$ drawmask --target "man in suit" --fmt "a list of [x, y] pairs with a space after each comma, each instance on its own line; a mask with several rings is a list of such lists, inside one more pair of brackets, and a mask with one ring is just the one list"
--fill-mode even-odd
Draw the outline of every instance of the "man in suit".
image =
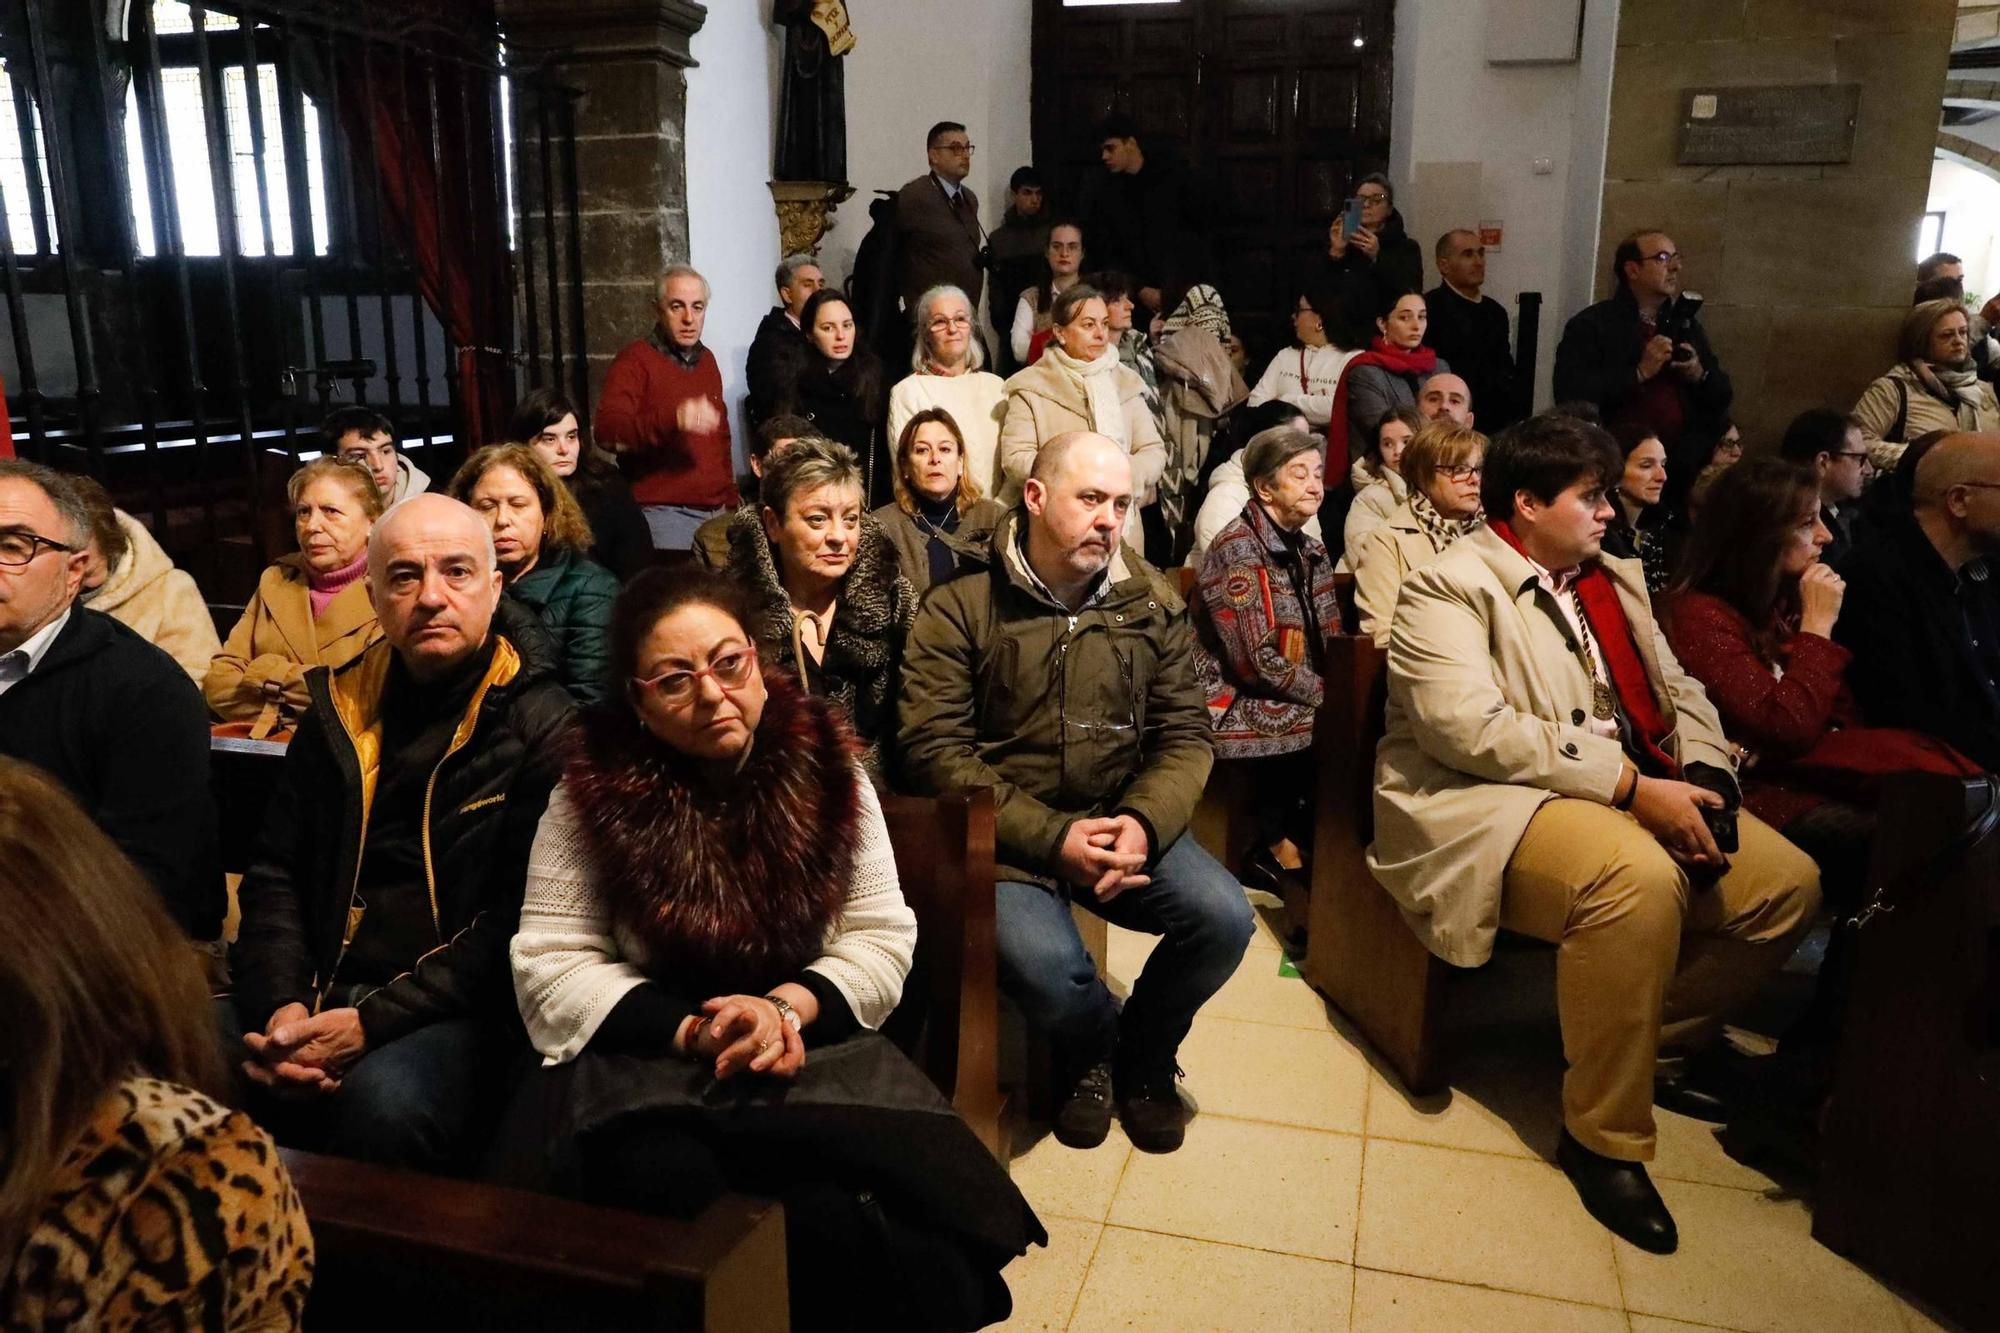
[[1371, 869], [1432, 953], [1460, 967], [1485, 963], [1500, 927], [1557, 944], [1558, 1009], [1566, 1059], [1558, 1159], [1593, 1218], [1633, 1245], [1660, 1254], [1677, 1248], [1677, 1227], [1642, 1165], [1655, 1154], [1654, 1104], [1714, 1121], [1725, 1112], [1707, 1057], [1727, 1015], [1791, 954], [1819, 904], [1819, 873], [1810, 858], [1739, 806], [1735, 753], [1703, 688], [1679, 666], [1653, 617], [1640, 564], [1600, 552], [1621, 458], [1603, 429], [1553, 413], [1532, 418], [1491, 442], [1481, 492], [1489, 522], [1410, 575], [1396, 602], [1388, 650], [1385, 734], [1377, 753]]
[[980, 253], [984, 237], [978, 217], [979, 199], [966, 184], [975, 147], [962, 124], [944, 120], [932, 126], [927, 135], [928, 172], [902, 186], [896, 197], [896, 226], [899, 243], [899, 291], [905, 313], [913, 319], [920, 296], [932, 286], [949, 285], [960, 288], [976, 309], [984, 283]]

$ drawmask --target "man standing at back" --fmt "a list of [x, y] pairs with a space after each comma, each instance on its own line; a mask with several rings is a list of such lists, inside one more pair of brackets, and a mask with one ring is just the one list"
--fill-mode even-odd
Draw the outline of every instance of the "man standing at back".
[[616, 452], [646, 516], [656, 550], [687, 550], [700, 523], [737, 505], [729, 427], [717, 359], [701, 342], [711, 288], [698, 271], [678, 264], [663, 272], [657, 287], [657, 322], [649, 335], [622, 348], [608, 372], [593, 427], [598, 443]]
[[780, 391], [787, 355], [804, 352], [811, 344], [800, 323], [804, 305], [813, 293], [826, 285], [822, 270], [811, 255], [800, 253], [787, 256], [776, 268], [775, 281], [778, 302], [760, 322], [747, 353], [746, 376], [751, 427], [756, 427], [770, 413]]
[[1478, 233], [1467, 229], [1454, 229], [1439, 239], [1434, 254], [1442, 281], [1425, 295], [1429, 318], [1425, 341], [1469, 386], [1471, 397], [1481, 404], [1484, 431], [1490, 436], [1527, 414], [1510, 345], [1510, 321], [1505, 307], [1483, 293], [1488, 255]]
[[[1069, 1147], [1093, 1148], [1108, 1135], [1114, 1093], [1129, 1138], [1142, 1151], [1171, 1152], [1183, 1142], [1185, 1111], [1177, 1091], [1176, 1054], [1198, 1010], [1234, 972], [1249, 940], [1252, 918], [1241, 887], [1186, 831], [1213, 763], [1206, 703], [1191, 670], [1191, 631], [1180, 600], [1119, 536], [1134, 500], [1130, 461], [1122, 447], [1102, 435], [1070, 431], [1042, 447], [1020, 503], [994, 533], [986, 565], [931, 589], [909, 634], [903, 664], [900, 745], [906, 781], [927, 794], [991, 786], [997, 804], [997, 930], [1001, 984], [1056, 1047], [1060, 1096], [1054, 1134]], [[1120, 1013], [1074, 928], [1072, 902], [1128, 929], [1163, 936]]]
[[963, 124], [944, 120], [930, 127], [926, 140], [929, 171], [905, 184], [896, 195], [896, 220], [900, 266], [898, 288], [905, 316], [914, 320], [919, 297], [932, 286], [949, 285], [963, 289], [975, 311], [979, 303], [984, 276], [980, 253], [983, 243], [978, 198], [966, 184], [975, 148]]
[[232, 958], [237, 991], [222, 1020], [242, 1035], [244, 1075], [274, 1097], [263, 1113], [278, 1120], [281, 1139], [343, 1155], [422, 1169], [466, 1165], [469, 1129], [491, 1105], [517, 1030], [508, 953], [524, 890], [528, 850], [554, 782], [554, 743], [575, 707], [557, 679], [554, 646], [532, 612], [502, 594], [490, 530], [470, 508], [443, 495], [424, 495], [383, 516], [370, 538], [367, 579], [384, 638], [336, 679], [321, 667], [306, 676], [311, 703], [287, 752], [255, 857], [240, 889], [242, 921]]
[[1010, 331], [1021, 292], [1050, 278], [1046, 253], [1051, 220], [1045, 210], [1044, 187], [1040, 173], [1030, 164], [1016, 169], [1009, 180], [1009, 205], [1001, 223], [990, 233], [991, 277], [988, 294], [989, 323], [995, 335], [991, 345], [1003, 375], [1021, 367], [1012, 357]]
[[110, 616], [78, 604], [90, 535], [88, 509], [64, 476], [35, 463], [0, 459], [0, 755], [34, 763], [63, 785], [154, 886], [171, 913], [194, 940], [213, 940], [220, 931], [226, 904], [216, 845], [216, 814], [209, 781], [207, 706], [188, 675], [171, 657]]
[[[1190, 285], [1209, 276], [1205, 220], [1184, 166], [1142, 144], [1139, 127], [1129, 115], [1113, 113], [1099, 127], [1099, 158], [1104, 171], [1086, 176], [1081, 207], [1088, 258], [1094, 270], [1116, 269], [1131, 275], [1138, 301], [1152, 314], [1168, 315]], [[1143, 329], [1147, 317], [1135, 321]]]

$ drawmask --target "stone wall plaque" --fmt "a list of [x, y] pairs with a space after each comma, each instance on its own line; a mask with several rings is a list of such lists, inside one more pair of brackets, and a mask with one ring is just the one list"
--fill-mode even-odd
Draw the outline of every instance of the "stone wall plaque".
[[1681, 122], [1677, 161], [1683, 165], [1801, 165], [1842, 163], [1850, 161], [1862, 86], [1857, 83], [1832, 84], [1683, 88], [1681, 92]]

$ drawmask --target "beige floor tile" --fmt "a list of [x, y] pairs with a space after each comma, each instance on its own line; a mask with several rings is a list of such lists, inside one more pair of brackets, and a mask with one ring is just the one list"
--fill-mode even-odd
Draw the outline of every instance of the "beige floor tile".
[[1106, 1141], [1096, 1149], [1085, 1151], [1065, 1147], [1051, 1135], [1045, 1135], [1026, 1152], [1013, 1158], [1009, 1165], [1010, 1176], [1045, 1222], [1053, 1216], [1101, 1223], [1105, 1219], [1132, 1148], [1116, 1120]]
[[1059, 1333], [1067, 1327], [1102, 1229], [1100, 1224], [1042, 1215], [1050, 1239], [1046, 1248], [1032, 1248], [1003, 1272], [1015, 1303], [1012, 1318], [997, 1327], [1010, 1331], [1046, 1330]]
[[1362, 1139], [1352, 1136], [1230, 1119], [1204, 1113], [1189, 1124], [1185, 1146], [1175, 1154], [1132, 1154], [1107, 1220], [1114, 1225], [1344, 1262], [1351, 1258]]
[[1561, 1066], [1529, 1056], [1514, 1061], [1501, 1052], [1493, 1057], [1469, 1056], [1448, 1064], [1453, 1087], [1447, 1092], [1413, 1100], [1395, 1079], [1374, 1072], [1368, 1107], [1368, 1136], [1544, 1160], [1553, 1153], [1561, 1125], [1560, 1096]]
[[1359, 1266], [1492, 1287], [1589, 1305], [1616, 1306], [1621, 1302], [1609, 1235], [1586, 1215], [1565, 1177], [1547, 1163], [1370, 1138], [1367, 1147], [1355, 1263]]
[[1575, 1304], [1509, 1292], [1362, 1269], [1356, 1272], [1352, 1333], [1442, 1333], [1446, 1330], [1476, 1330], [1480, 1333], [1626, 1333], [1626, 1318], [1622, 1311]]
[[1344, 1264], [1106, 1226], [1069, 1327], [1079, 1333], [1116, 1329], [1171, 1330], [1255, 1330], [1259, 1333], [1310, 1332], [1347, 1328], [1351, 1270]]
[[1333, 1027], [1325, 1001], [1307, 983], [1295, 976], [1280, 976], [1283, 955], [1264, 950], [1248, 950], [1236, 973], [1201, 1010], [1202, 1015], [1325, 1031]]
[[1628, 1316], [1632, 1333], [1716, 1333], [1716, 1326], [1689, 1323], [1682, 1321], [1643, 1315], [1632, 1314]]
[[1255, 926], [1247, 950], [1283, 951], [1283, 946], [1280, 937], [1272, 924], [1273, 918], [1278, 913], [1271, 911], [1255, 911], [1253, 915]]
[[1654, 1256], [1618, 1241], [1615, 1248], [1628, 1310], [1761, 1333], [1875, 1333], [1898, 1327], [1902, 1319], [1900, 1301], [1868, 1275], [1811, 1239], [1809, 1210], [1801, 1203], [1728, 1188], [1662, 1179], [1659, 1188], [1678, 1224], [1681, 1242], [1676, 1255]]
[[1655, 1108], [1655, 1117], [1658, 1134], [1656, 1157], [1648, 1169], [1656, 1179], [1670, 1179], [1758, 1191], [1770, 1191], [1777, 1187], [1770, 1177], [1729, 1157], [1715, 1137], [1715, 1125]]
[[1123, 991], [1128, 991], [1153, 949], [1159, 941], [1158, 937], [1114, 927], [1108, 929], [1107, 954], [1107, 969], [1111, 978], [1122, 984]]
[[1362, 1132], [1370, 1069], [1364, 1057], [1348, 1042], [1333, 1032], [1315, 1032], [1207, 1016], [1198, 1018], [1178, 1057], [1186, 1076], [1186, 1091], [1204, 1112], [1358, 1134]]

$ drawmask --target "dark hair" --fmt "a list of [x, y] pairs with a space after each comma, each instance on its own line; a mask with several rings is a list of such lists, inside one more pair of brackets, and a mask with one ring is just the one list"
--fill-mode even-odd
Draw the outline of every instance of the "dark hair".
[[1569, 400], [1552, 405], [1551, 411], [1593, 425], [1602, 425], [1602, 413], [1596, 404], [1587, 400]]
[[1103, 294], [1086, 282], [1079, 280], [1056, 296], [1050, 310], [1051, 328], [1066, 327], [1076, 316], [1081, 307], [1090, 300], [1104, 300]]
[[1639, 243], [1646, 235], [1666, 235], [1659, 227], [1646, 227], [1630, 233], [1615, 246], [1612, 261], [1612, 276], [1617, 290], [1625, 290], [1628, 285], [1625, 273], [1626, 263], [1642, 263], [1644, 259]]
[[[846, 388], [872, 425], [880, 425], [883, 372], [881, 360], [862, 335], [856, 304], [843, 290], [828, 286], [814, 293], [801, 309], [800, 328], [810, 346], [808, 364], [832, 372], [835, 378]], [[824, 355], [810, 336], [820, 308], [834, 301], [842, 302], [856, 318], [856, 330], [851, 353], [845, 361], [836, 362]]]
[[[849, 308], [851, 316], [855, 310], [855, 304], [842, 289], [829, 285], [813, 293], [801, 309], [800, 328], [809, 340], [818, 311], [826, 305], [837, 301]], [[857, 331], [855, 346], [856, 353], [860, 350], [862, 343]]]
[[1913, 305], [1935, 300], [1963, 301], [1964, 287], [1962, 278], [1940, 276], [1921, 281], [1914, 290], [1912, 300]]
[[1441, 262], [1451, 251], [1450, 241], [1452, 237], [1462, 234], [1473, 236], [1476, 241], [1480, 238], [1480, 233], [1474, 229], [1462, 227], [1455, 227], [1440, 235], [1434, 246], [1434, 259]]
[[1356, 193], [1362, 185], [1375, 184], [1381, 186], [1388, 197], [1386, 202], [1393, 209], [1395, 205], [1395, 192], [1393, 184], [1385, 173], [1378, 172], [1372, 172], [1363, 176], [1353, 184]]
[[337, 452], [344, 436], [358, 432], [365, 437], [380, 434], [388, 434], [393, 438], [396, 433], [392, 421], [375, 409], [360, 404], [334, 409], [321, 422], [320, 431], [327, 452]]
[[1101, 119], [1098, 125], [1097, 142], [1100, 144], [1109, 139], [1140, 139], [1140, 130], [1137, 121], [1126, 112], [1113, 111]]
[[1768, 662], [1775, 659], [1781, 599], [1796, 592], [1782, 587], [1781, 557], [1802, 509], [1809, 504], [1817, 508], [1818, 478], [1812, 466], [1787, 458], [1762, 455], [1744, 459], [1714, 480], [1697, 515], [1678, 568], [1668, 590], [1669, 599], [1688, 592], [1704, 593], [1724, 600], [1749, 622], [1758, 652]]
[[83, 475], [69, 475], [67, 481], [90, 515], [90, 540], [97, 548], [104, 561], [107, 579], [115, 571], [130, 549], [130, 544], [118, 519], [113, 499], [98, 479]]
[[1009, 191], [1012, 192], [1027, 188], [1043, 188], [1043, 179], [1037, 168], [1031, 165], [1025, 165], [1015, 169], [1009, 180]]
[[608, 628], [608, 680], [616, 687], [609, 694], [626, 713], [632, 712], [631, 692], [627, 683], [637, 675], [639, 647], [657, 624], [671, 613], [690, 605], [707, 605], [734, 617], [754, 643], [762, 638], [763, 621], [752, 597], [740, 582], [723, 572], [689, 566], [665, 567], [653, 566], [639, 572], [621, 588], [611, 611]]
[[1136, 295], [1137, 285], [1129, 274], [1113, 269], [1080, 276], [1080, 283], [1095, 288], [1099, 295], [1108, 303], [1124, 297]]
[[940, 137], [950, 132], [966, 132], [966, 126], [958, 122], [946, 120], [935, 123], [927, 132], [926, 141], [927, 149], [936, 147]]
[[1815, 408], [1800, 413], [1786, 429], [1777, 451], [1782, 458], [1804, 464], [1812, 464], [1821, 453], [1836, 455], [1843, 451], [1847, 432], [1859, 426], [1851, 416], [1833, 409]]
[[559, 422], [564, 416], [578, 416], [575, 406], [561, 390], [549, 386], [533, 390], [522, 397], [517, 404], [510, 420], [508, 441], [529, 444], [545, 430]]
[[1246, 442], [1263, 431], [1290, 424], [1294, 419], [1304, 417], [1303, 411], [1294, 404], [1283, 399], [1273, 398], [1255, 406], [1242, 409], [1236, 416], [1238, 438]]
[[1921, 260], [1916, 271], [1919, 282], [1928, 281], [1938, 276], [1939, 270], [1944, 266], [1957, 264], [1962, 265], [1962, 259], [1957, 255], [1941, 251]]
[[817, 426], [807, 418], [796, 414], [780, 413], [766, 418], [753, 434], [749, 447], [751, 456], [760, 460], [767, 458], [778, 440], [802, 438], [821, 434]]
[[917, 514], [918, 506], [904, 473], [919, 428], [927, 424], [941, 424], [950, 432], [959, 449], [961, 476], [953, 501], [961, 507], [969, 506], [983, 497], [983, 491], [971, 471], [966, 458], [963, 432], [951, 413], [943, 407], [931, 407], [914, 413], [905, 424], [894, 446], [892, 464], [892, 491], [896, 505], [906, 514]]
[[1618, 447], [1621, 461], [1627, 458], [1642, 444], [1649, 439], [1657, 440], [1661, 438], [1657, 429], [1649, 422], [1629, 417], [1622, 418], [1610, 427], [1610, 432]]
[[1623, 461], [1614, 438], [1601, 427], [1564, 414], [1549, 411], [1529, 418], [1504, 431], [1490, 444], [1485, 457], [1481, 493], [1482, 504], [1491, 520], [1507, 520], [1514, 515], [1516, 493], [1525, 491], [1546, 504], [1579, 481], [1594, 479], [1609, 492], [1622, 474]]
[[1410, 430], [1412, 438], [1429, 424], [1413, 405], [1393, 408], [1382, 413], [1372, 425], [1363, 450], [1364, 454], [1375, 459], [1379, 463], [1381, 459], [1380, 437], [1383, 429], [1392, 422], [1400, 422]]
[[73, 551], [83, 549], [93, 537], [93, 526], [89, 507], [72, 483], [72, 477], [40, 463], [20, 458], [0, 458], [0, 479], [20, 479], [35, 485], [47, 497], [68, 530], [62, 539]]

